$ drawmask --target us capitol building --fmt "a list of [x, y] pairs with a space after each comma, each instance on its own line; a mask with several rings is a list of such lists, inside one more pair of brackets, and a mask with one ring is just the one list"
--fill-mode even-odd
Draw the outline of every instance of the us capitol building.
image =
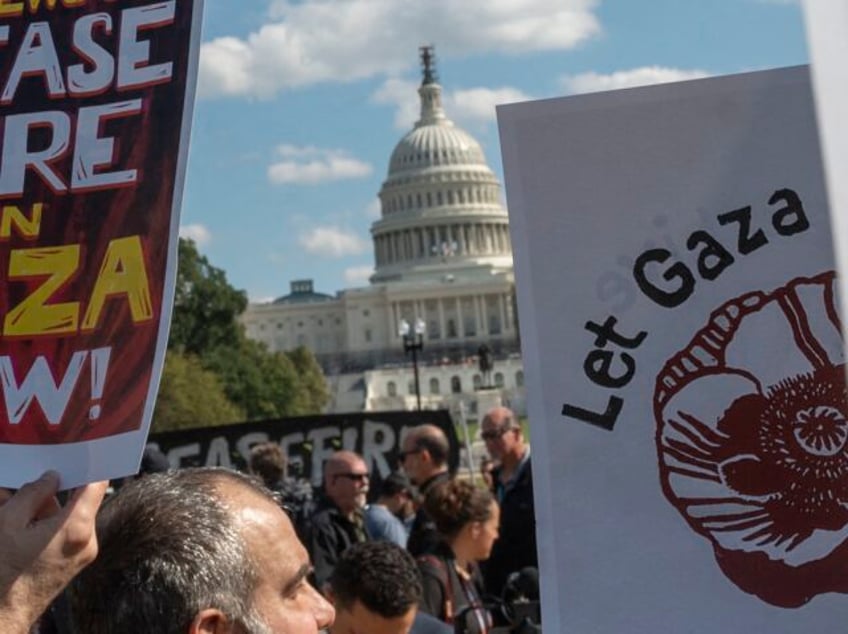
[[[503, 402], [524, 411], [524, 388], [516, 319], [513, 268], [507, 212], [502, 203], [501, 187], [477, 141], [448, 118], [443, 107], [431, 47], [421, 48], [423, 79], [419, 88], [421, 116], [414, 126], [399, 142], [390, 156], [388, 174], [380, 189], [381, 216], [371, 227], [376, 268], [367, 287], [343, 290], [332, 296], [315, 291], [311, 280], [292, 281], [290, 293], [269, 303], [251, 304], [241, 318], [249, 336], [264, 343], [273, 351], [289, 350], [302, 345], [311, 349], [323, 367], [332, 391], [328, 411], [339, 412], [416, 408], [414, 372], [399, 333], [404, 326], [421, 333], [422, 348], [417, 353], [422, 408], [446, 408], [463, 411], [472, 418], [492, 405]], [[482, 345], [490, 350], [493, 366], [490, 373], [480, 372], [478, 354]]]

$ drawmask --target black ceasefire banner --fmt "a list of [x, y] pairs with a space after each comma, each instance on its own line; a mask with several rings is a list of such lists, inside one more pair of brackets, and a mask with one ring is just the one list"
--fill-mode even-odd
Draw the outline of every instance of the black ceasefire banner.
[[402, 438], [409, 428], [425, 423], [433, 424], [444, 430], [450, 445], [449, 465], [455, 471], [459, 461], [459, 443], [453, 421], [448, 410], [419, 412], [397, 411], [323, 415], [277, 419], [223, 426], [196, 428], [177, 431], [150, 434], [148, 445], [156, 446], [166, 454], [173, 467], [216, 466], [245, 470], [250, 448], [256, 443], [268, 441], [278, 442], [288, 457], [291, 473], [307, 478], [316, 486], [321, 484], [323, 462], [334, 452], [340, 449], [351, 450], [363, 456], [375, 480], [381, 480], [389, 473], [398, 468]]

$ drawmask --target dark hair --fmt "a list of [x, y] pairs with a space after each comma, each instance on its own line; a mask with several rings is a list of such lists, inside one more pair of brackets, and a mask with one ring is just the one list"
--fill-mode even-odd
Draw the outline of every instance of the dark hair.
[[271, 487], [278, 485], [285, 475], [287, 463], [285, 456], [281, 448], [277, 443], [271, 442], [265, 442], [254, 445], [250, 450], [249, 463], [249, 468], [252, 473], [261, 477], [266, 486]]
[[413, 447], [417, 450], [427, 450], [436, 466], [441, 466], [446, 464], [448, 459], [450, 446], [443, 432], [437, 434], [425, 432], [417, 433], [413, 438]]
[[359, 543], [347, 549], [342, 555], [331, 575], [329, 581], [337, 606], [349, 610], [358, 599], [366, 609], [385, 618], [396, 618], [404, 615], [421, 601], [423, 589], [417, 566], [411, 555], [399, 546], [390, 542], [381, 541]]
[[404, 492], [409, 492], [411, 488], [409, 480], [405, 475], [399, 472], [391, 472], [381, 483], [379, 491], [379, 497], [389, 497]]
[[424, 504], [425, 510], [435, 524], [438, 532], [445, 538], [450, 539], [456, 536], [466, 524], [476, 521], [484, 522], [490, 519], [492, 515], [492, 505], [494, 498], [489, 490], [477, 487], [465, 480], [451, 479], [438, 484], [428, 491]]
[[102, 507], [97, 519], [99, 554], [95, 561], [78, 576], [70, 591], [77, 630], [86, 634], [150, 634], [184, 634], [198, 612], [207, 608], [218, 608], [236, 623], [252, 623], [251, 598], [257, 581], [254, 568], [232, 513], [222, 500], [220, 485], [231, 484], [244, 487], [275, 503], [273, 496], [253, 479], [235, 472], [214, 468], [199, 468], [150, 475], [126, 485]]

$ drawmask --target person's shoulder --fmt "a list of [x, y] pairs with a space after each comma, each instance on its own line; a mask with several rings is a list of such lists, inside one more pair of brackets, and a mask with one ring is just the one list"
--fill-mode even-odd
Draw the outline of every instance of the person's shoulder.
[[454, 630], [449, 625], [430, 615], [420, 611], [416, 615], [416, 616], [409, 634], [452, 634]]

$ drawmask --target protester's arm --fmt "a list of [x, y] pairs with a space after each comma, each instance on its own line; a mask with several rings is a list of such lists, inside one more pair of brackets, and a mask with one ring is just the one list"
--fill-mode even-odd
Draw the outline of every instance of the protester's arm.
[[98, 552], [95, 531], [96, 514], [107, 487], [107, 482], [91, 484], [77, 490], [62, 508], [55, 498], [59, 483], [58, 474], [49, 471], [38, 480], [27, 484], [13, 494], [0, 488], [0, 621], [6, 634], [26, 634], [52, 601], [80, 570], [93, 560]]

